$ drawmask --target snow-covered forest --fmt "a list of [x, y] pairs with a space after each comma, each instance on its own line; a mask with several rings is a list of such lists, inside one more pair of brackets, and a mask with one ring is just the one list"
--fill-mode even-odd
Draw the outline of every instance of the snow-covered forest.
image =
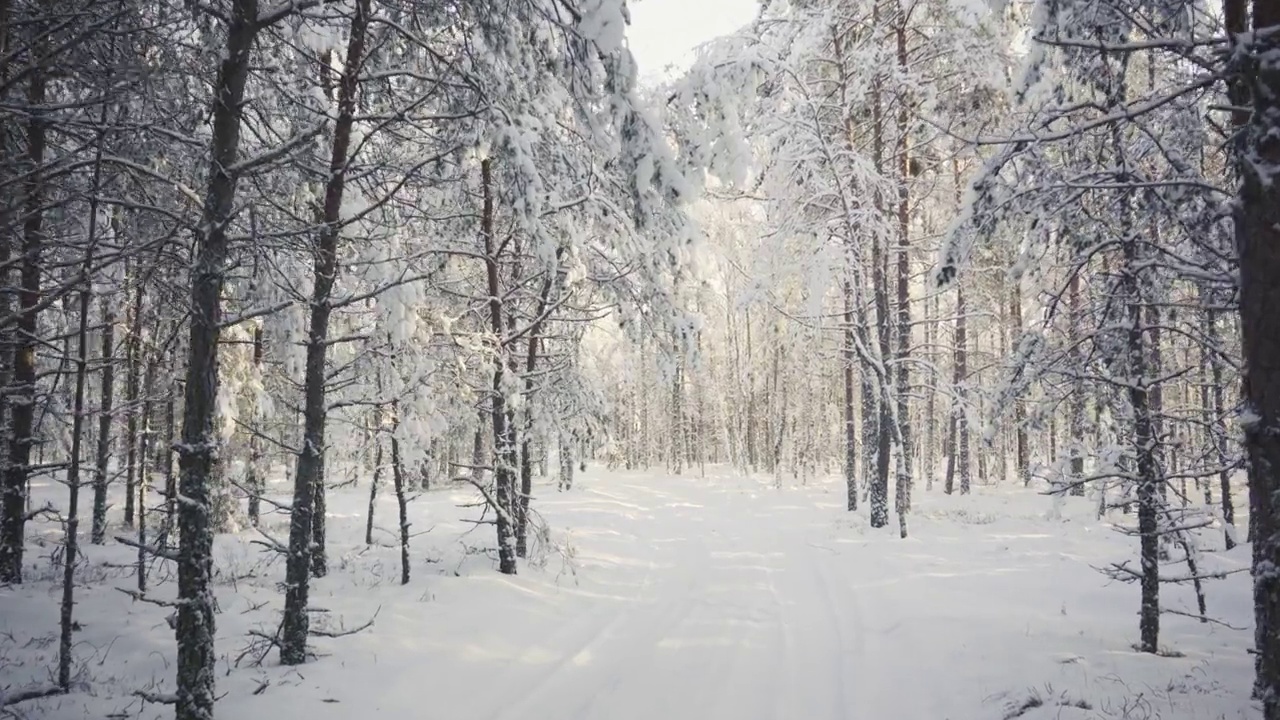
[[643, 0], [0, 0], [0, 718], [445, 717], [482, 720], [793, 719], [1280, 718], [1280, 3], [1275, 0], [758, 0], [750, 23], [701, 43], [678, 66], [640, 67], [628, 31]]

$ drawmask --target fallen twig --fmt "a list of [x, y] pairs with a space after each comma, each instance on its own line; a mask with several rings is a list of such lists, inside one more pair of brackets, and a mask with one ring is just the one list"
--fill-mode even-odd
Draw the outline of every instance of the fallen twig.
[[7, 706], [31, 700], [63, 694], [65, 690], [58, 686], [51, 686], [48, 685], [29, 688], [8, 694], [0, 693], [0, 707]]
[[331, 630], [311, 629], [310, 634], [316, 636], [334, 638], [347, 636], [355, 634], [372, 627], [380, 610], [380, 605], [372, 617], [365, 623], [355, 628], [340, 630]]
[[141, 690], [135, 690], [132, 694], [142, 699], [146, 702], [156, 704], [177, 705], [177, 694], [165, 694], [153, 693]]

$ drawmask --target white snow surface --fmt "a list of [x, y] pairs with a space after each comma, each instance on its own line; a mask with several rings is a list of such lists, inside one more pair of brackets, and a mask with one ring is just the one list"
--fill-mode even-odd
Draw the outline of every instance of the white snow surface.
[[[236, 658], [249, 644], [248, 630], [274, 631], [282, 601], [283, 562], [243, 533], [217, 538], [218, 717], [267, 719], [438, 718], [453, 720], [934, 720], [1252, 717], [1251, 598], [1247, 572], [1209, 583], [1209, 613], [1228, 625], [1163, 615], [1162, 643], [1181, 656], [1161, 657], [1136, 653], [1138, 588], [1110, 582], [1094, 568], [1133, 557], [1133, 541], [1094, 519], [1091, 499], [1067, 498], [1060, 519], [1049, 519], [1051, 500], [1023, 488], [978, 488], [967, 498], [917, 490], [909, 540], [868, 526], [864, 509], [847, 514], [839, 481], [773, 489], [771, 482], [709, 467], [705, 478], [588, 470], [569, 493], [539, 485], [534, 504], [551, 528], [551, 540], [515, 578], [494, 570], [492, 527], [466, 523], [477, 516], [473, 493], [457, 486], [423, 493], [413, 501], [413, 579], [401, 587], [394, 536], [395, 498], [380, 491], [377, 545], [362, 544], [367, 485], [332, 490], [328, 503], [332, 574], [312, 584], [316, 623], [332, 628], [357, 626], [377, 614], [371, 629], [342, 638], [315, 638], [316, 660], [298, 668], [280, 667], [273, 651], [260, 667]], [[132, 550], [113, 544], [88, 548], [79, 576], [78, 692], [10, 707], [15, 718], [169, 718], [173, 709], [144, 703], [133, 692], [172, 693], [175, 647], [165, 608], [133, 601], [114, 587], [133, 587]], [[28, 584], [0, 589], [0, 694], [48, 680], [56, 661], [58, 569], [50, 558], [61, 531], [52, 523], [34, 523], [44, 547], [29, 547]], [[1248, 567], [1248, 545], [1203, 558], [1212, 570]], [[1194, 611], [1190, 589], [1165, 587], [1164, 607]], [[159, 564], [152, 573], [155, 597], [173, 597], [172, 571]], [[268, 532], [283, 540], [288, 518], [271, 515]], [[62, 488], [43, 487], [40, 495], [57, 499]]]

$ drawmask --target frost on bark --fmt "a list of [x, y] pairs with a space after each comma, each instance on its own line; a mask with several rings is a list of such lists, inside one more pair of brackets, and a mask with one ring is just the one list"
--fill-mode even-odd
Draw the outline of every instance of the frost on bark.
[[846, 506], [849, 511], [857, 510], [857, 466], [858, 440], [855, 422], [855, 407], [854, 396], [856, 384], [855, 375], [855, 340], [853, 291], [850, 281], [846, 279], [843, 285], [843, 319], [845, 326], [843, 330], [842, 362], [844, 441], [844, 474], [846, 486]]
[[517, 453], [506, 400], [504, 384], [507, 363], [501, 350], [504, 324], [504, 308], [498, 273], [498, 260], [495, 239], [492, 160], [486, 157], [481, 163], [482, 204], [481, 231], [485, 262], [491, 330], [498, 347], [493, 364], [492, 392], [489, 411], [494, 443], [494, 490], [492, 499], [499, 557], [499, 572], [512, 575], [517, 573], [515, 530], [512, 510], [516, 492], [515, 482], [517, 463]]
[[211, 486], [217, 473], [214, 425], [218, 387], [218, 346], [221, 318], [221, 295], [225, 280], [229, 238], [226, 230], [234, 211], [236, 180], [231, 171], [237, 161], [241, 130], [241, 116], [253, 42], [256, 34], [256, 0], [236, 0], [231, 5], [225, 49], [214, 86], [208, 177], [202, 215], [193, 240], [196, 251], [191, 272], [191, 309], [181, 442], [178, 449], [180, 472], [177, 515], [180, 538], [178, 568], [176, 720], [212, 720], [215, 700], [214, 605], [211, 587], [213, 530], [211, 523]]
[[[1264, 720], [1280, 720], [1280, 314], [1275, 311], [1280, 305], [1280, 38], [1275, 33], [1262, 37], [1257, 31], [1280, 26], [1280, 4], [1267, 0], [1253, 0], [1254, 32], [1251, 43], [1242, 48], [1243, 70], [1253, 111], [1238, 140], [1238, 164], [1241, 180], [1235, 218], [1240, 265], [1240, 302], [1246, 411], [1245, 442], [1249, 463], [1250, 503], [1254, 524], [1253, 566], [1256, 631], [1256, 692], [1262, 702]], [[1243, 3], [1230, 3], [1228, 9], [1243, 14]]]
[[563, 491], [572, 489], [575, 468], [573, 452], [573, 440], [571, 435], [561, 432], [559, 436], [559, 465], [558, 488]]
[[1072, 375], [1070, 393], [1068, 401], [1068, 426], [1070, 438], [1069, 453], [1069, 495], [1084, 496], [1084, 482], [1085, 398], [1083, 356], [1080, 346], [1080, 333], [1084, 319], [1080, 296], [1080, 269], [1074, 269], [1068, 284], [1068, 350]]
[[[910, 300], [910, 198], [911, 158], [908, 144], [910, 137], [910, 98], [901, 91], [898, 98], [897, 141], [895, 150], [898, 175], [897, 219], [896, 286], [897, 293], [896, 312], [897, 328], [894, 376], [896, 380], [896, 418], [897, 442], [899, 446], [896, 473], [895, 510], [899, 520], [901, 538], [907, 536], [905, 516], [910, 509], [910, 494], [913, 481], [911, 463], [914, 442], [910, 417], [910, 359], [912, 338]], [[896, 43], [898, 70], [905, 75], [908, 71], [907, 34], [911, 11], [904, 5], [900, 5], [894, 34]]]
[[[872, 527], [884, 527], [888, 522], [888, 481], [891, 455], [892, 433], [890, 411], [878, 387], [874, 392], [878, 397], [875, 448], [875, 462], [869, 488], [870, 522]], [[875, 336], [881, 360], [886, 360], [892, 356], [887, 279], [887, 259], [883, 240], [873, 237], [871, 255], [873, 296], [876, 320]], [[878, 377], [873, 380], [877, 384], [890, 382], [889, 377]], [[879, 113], [878, 98], [875, 107]], [[877, 148], [877, 158], [881, 155]], [[877, 145], [879, 136], [877, 131]]]
[[957, 473], [959, 476], [959, 487], [961, 494], [969, 494], [971, 484], [971, 468], [969, 426], [965, 411], [967, 367], [967, 309], [964, 288], [958, 281], [956, 287], [956, 312], [953, 355], [953, 394], [948, 433], [947, 464], [944, 489], [947, 494], [954, 493]]
[[1128, 392], [1132, 415], [1133, 447], [1135, 462], [1141, 573], [1140, 648], [1143, 652], [1154, 653], [1158, 650], [1159, 621], [1159, 553], [1160, 531], [1158, 525], [1162, 504], [1159, 488], [1163, 483], [1157, 464], [1155, 431], [1150, 380], [1148, 373], [1148, 330], [1144, 321], [1144, 308], [1139, 287], [1138, 267], [1143, 261], [1137, 241], [1129, 240], [1125, 245], [1125, 266], [1122, 273], [1129, 325], [1126, 370], [1128, 374]]
[[[530, 329], [525, 362], [525, 373], [524, 390], [526, 407], [521, 452], [519, 496], [515, 502], [517, 526], [516, 531], [517, 555], [522, 558], [527, 556], [527, 544], [529, 512], [532, 490], [533, 461], [531, 436], [533, 432], [531, 408], [535, 393], [534, 373], [538, 363], [544, 322], [547, 312], [552, 290], [559, 272], [558, 267], [556, 273], [549, 273], [542, 283], [535, 315], [535, 321]], [[557, 264], [562, 253], [562, 249], [557, 249]]]
[[328, 179], [325, 187], [322, 223], [314, 248], [314, 281], [305, 359], [303, 443], [297, 459], [286, 568], [286, 599], [280, 646], [281, 664], [294, 665], [305, 662], [309, 623], [306, 615], [310, 575], [322, 576], [328, 571], [323, 543], [325, 434], [327, 414], [326, 395], [326, 368], [330, 314], [332, 310], [332, 292], [338, 270], [337, 248], [341, 233], [341, 215], [356, 107], [356, 99], [370, 13], [370, 0], [358, 0], [350, 26], [343, 72], [338, 84], [337, 117], [334, 125]]

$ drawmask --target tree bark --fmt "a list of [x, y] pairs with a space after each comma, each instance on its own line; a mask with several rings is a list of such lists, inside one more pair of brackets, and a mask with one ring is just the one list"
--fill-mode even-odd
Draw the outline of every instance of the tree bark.
[[[888, 482], [892, 436], [890, 425], [890, 408], [885, 405], [882, 390], [874, 393], [879, 396], [874, 474], [869, 487], [870, 523], [875, 529], [888, 524]], [[885, 239], [874, 236], [871, 240], [871, 276], [873, 300], [876, 322], [876, 337], [880, 360], [886, 363], [893, 354], [890, 339], [890, 320]], [[872, 115], [873, 163], [877, 171], [884, 172], [884, 117], [882, 92], [883, 78], [878, 71], [872, 78]], [[877, 0], [873, 6], [873, 27], [880, 25], [881, 1]], [[886, 199], [877, 194], [874, 203], [877, 211], [884, 212], [887, 204]], [[878, 383], [892, 382], [887, 376], [873, 380]]]
[[[399, 535], [401, 562], [401, 585], [409, 584], [410, 576], [409, 536], [410, 527], [407, 517], [407, 503], [405, 487], [404, 469], [401, 460], [399, 442], [396, 436], [398, 420], [392, 430], [390, 441], [392, 460], [392, 471], [394, 490], [397, 499], [399, 526]], [[398, 419], [398, 407], [395, 411]]]
[[23, 185], [26, 218], [22, 227], [21, 285], [12, 369], [8, 461], [3, 474], [3, 501], [0, 505], [0, 583], [21, 583], [31, 451], [36, 440], [34, 430], [38, 335], [38, 307], [40, 300], [46, 188], [44, 173], [46, 145], [46, 122], [43, 116], [46, 88], [45, 68], [38, 67], [31, 73], [26, 101], [31, 114], [26, 127], [27, 142], [26, 169], [28, 176]]
[[954, 477], [958, 469], [960, 494], [969, 494], [971, 485], [970, 435], [966, 412], [967, 390], [967, 358], [968, 352], [966, 295], [963, 287], [957, 281], [955, 332], [953, 354], [953, 398], [950, 422], [948, 464], [946, 483], [946, 494], [952, 494], [954, 487]]
[[1074, 268], [1068, 286], [1068, 346], [1069, 367], [1071, 376], [1068, 405], [1068, 425], [1070, 437], [1069, 480], [1070, 484], [1069, 495], [1084, 496], [1085, 395], [1083, 357], [1080, 345], [1080, 333], [1084, 319], [1080, 296], [1080, 268]]
[[[1024, 487], [1029, 486], [1031, 481], [1030, 454], [1029, 440], [1027, 428], [1026, 403], [1020, 392], [1014, 402], [1015, 456], [1016, 471]], [[1011, 282], [1009, 311], [1013, 342], [1016, 343], [1020, 341], [1023, 325], [1022, 299], [1021, 283], [1016, 279]]]
[[[147, 585], [147, 563], [151, 559], [144, 548], [148, 546], [147, 502], [151, 484], [151, 469], [148, 464], [149, 453], [152, 443], [152, 429], [153, 393], [158, 358], [152, 353], [148, 353], [142, 384], [141, 431], [139, 437], [137, 477], [137, 526], [138, 530], [137, 585], [139, 592], [145, 592]], [[152, 336], [158, 335], [159, 321], [157, 317], [155, 332]]]
[[504, 312], [498, 273], [498, 260], [494, 234], [494, 210], [492, 182], [492, 160], [486, 157], [481, 163], [482, 205], [481, 232], [484, 249], [491, 327], [496, 345], [494, 362], [490, 413], [494, 440], [494, 506], [499, 563], [499, 570], [502, 574], [515, 575], [517, 570], [512, 498], [515, 493], [516, 450], [509, 422], [504, 383], [506, 364], [503, 342]]
[[[126, 430], [125, 434], [126, 474], [126, 495], [124, 509], [124, 523], [126, 527], [134, 527], [138, 510], [136, 506], [138, 455], [139, 378], [141, 359], [141, 353], [143, 282], [141, 268], [135, 270], [133, 303], [129, 311], [129, 324], [126, 355]], [[219, 525], [215, 515], [215, 529]]]
[[[1208, 436], [1216, 454], [1216, 461], [1219, 465], [1218, 480], [1224, 530], [1225, 549], [1230, 550], [1235, 547], [1234, 510], [1233, 496], [1230, 485], [1228, 439], [1225, 424], [1224, 371], [1217, 328], [1217, 312], [1207, 307], [1203, 314], [1203, 329], [1205, 339], [1201, 346], [1201, 365], [1209, 370], [1208, 383], [1201, 383], [1201, 398], [1204, 414], [1202, 421], [1206, 424]], [[1212, 298], [1206, 298], [1206, 305], [1212, 302]]]
[[[527, 545], [528, 515], [532, 490], [532, 477], [533, 467], [531, 454], [532, 444], [529, 438], [533, 428], [531, 409], [533, 404], [534, 386], [533, 374], [538, 361], [543, 317], [546, 314], [552, 288], [557, 274], [548, 274], [541, 286], [534, 322], [529, 331], [525, 367], [526, 374], [524, 383], [525, 401], [525, 425], [521, 447], [521, 466], [520, 493], [517, 504], [516, 550], [519, 557], [523, 558], [527, 556]], [[558, 259], [562, 252], [558, 249], [556, 254]]]
[[[1275, 312], [1280, 302], [1280, 40], [1273, 34], [1264, 39], [1256, 31], [1280, 26], [1280, 4], [1266, 0], [1253, 0], [1253, 32], [1244, 50], [1246, 62], [1244, 76], [1253, 109], [1237, 140], [1238, 168], [1241, 180], [1235, 211], [1235, 231], [1240, 263], [1239, 294], [1244, 374], [1244, 397], [1249, 421], [1244, 423], [1245, 447], [1249, 461], [1250, 505], [1254, 525], [1253, 564], [1255, 613], [1256, 691], [1262, 702], [1264, 720], [1280, 720], [1280, 570], [1280, 451], [1280, 313]], [[1228, 28], [1244, 29], [1244, 3], [1227, 1]], [[1245, 42], [1245, 38], [1232, 38], [1235, 43]]]
[[[900, 456], [896, 473], [895, 508], [899, 520], [901, 538], [907, 536], [905, 516], [910, 511], [912, 478], [911, 462], [914, 442], [910, 414], [910, 358], [912, 337], [910, 299], [910, 187], [911, 169], [908, 143], [910, 136], [910, 106], [909, 89], [903, 86], [898, 92], [897, 144], [896, 148], [898, 171], [897, 226], [898, 243], [897, 256], [897, 292], [896, 365], [895, 370], [897, 411], [896, 416]], [[898, 70], [905, 77], [908, 71], [907, 35], [910, 11], [906, 5], [901, 3], [895, 29]]]
[[[101, 188], [101, 179], [104, 130], [100, 127], [95, 152], [91, 197], [89, 201], [87, 243], [81, 272], [76, 341], [75, 375], [70, 454], [66, 478], [68, 497], [63, 554], [63, 583], [60, 607], [60, 630], [58, 676], [58, 686], [64, 692], [70, 692], [74, 623], [75, 566], [78, 558], [79, 540], [78, 536], [81, 457], [84, 430], [86, 385], [88, 370], [89, 318], [92, 296], [92, 273], [96, 249], [99, 205], [98, 195]], [[105, 126], [107, 108], [104, 103], [99, 119], [100, 126]]]
[[922, 454], [922, 469], [925, 475], [927, 491], [932, 491], [936, 478], [938, 451], [937, 392], [939, 379], [938, 372], [938, 355], [936, 351], [939, 333], [938, 322], [938, 298], [936, 294], [926, 298], [925, 346], [927, 350], [929, 380], [926, 389], [927, 394], [925, 416], [926, 427], [925, 431], [926, 437]]
[[365, 536], [365, 543], [370, 546], [373, 542], [373, 535], [376, 501], [382, 469], [382, 444], [379, 436], [380, 430], [375, 430], [373, 441], [375, 445], [374, 464], [369, 496]]
[[113, 395], [115, 367], [114, 353], [115, 315], [109, 298], [105, 297], [100, 300], [102, 319], [101, 359], [103, 363], [101, 385], [101, 408], [99, 416], [92, 516], [91, 543], [100, 545], [105, 542], [108, 497]]
[[[177, 481], [174, 471], [173, 454], [176, 426], [176, 404], [174, 398], [177, 392], [175, 378], [170, 381], [170, 392], [165, 405], [165, 435], [166, 443], [161, 452], [164, 459], [164, 478], [165, 522], [162, 532], [162, 536], [167, 544], [170, 540], [176, 519]], [[170, 360], [176, 359], [176, 352], [171, 351], [169, 355]]]
[[[2, 327], [0, 331], [0, 558], [4, 558], [5, 530], [9, 518], [8, 451], [10, 436], [4, 432], [9, 426], [11, 400], [7, 391], [12, 382], [14, 340], [12, 327]], [[20, 241], [16, 232], [17, 220], [21, 215], [23, 199], [20, 192], [9, 192], [0, 197], [0, 227], [5, 232], [0, 237], [0, 314], [9, 315], [13, 307], [12, 288], [13, 284], [11, 267], [14, 249], [19, 246]], [[14, 56], [12, 49], [12, 0], [0, 0], [0, 83], [10, 88], [10, 69]], [[10, 142], [0, 140], [0, 181], [11, 187], [19, 187], [14, 176], [21, 171], [19, 152]], [[0, 91], [0, 100], [8, 100], [8, 94]], [[27, 500], [24, 496], [20, 501], [25, 510]], [[0, 578], [7, 574], [0, 569]]]
[[214, 86], [208, 179], [201, 219], [195, 230], [194, 245], [196, 249], [191, 274], [191, 307], [181, 443], [178, 448], [180, 470], [179, 491], [183, 501], [177, 504], [179, 533], [177, 638], [176, 720], [213, 720], [215, 695], [214, 609], [211, 587], [212, 564], [211, 487], [216, 470], [217, 444], [214, 427], [218, 386], [218, 347], [221, 317], [221, 296], [225, 278], [229, 239], [226, 231], [234, 210], [236, 179], [231, 173], [238, 156], [245, 87], [249, 71], [251, 49], [257, 30], [257, 0], [234, 0], [231, 4], [225, 49]]
[[565, 491], [572, 489], [574, 475], [573, 438], [562, 431], [559, 435], [559, 461], [560, 467], [559, 471], [558, 486], [560, 490]]
[[846, 506], [848, 511], [856, 511], [858, 503], [857, 471], [858, 441], [855, 423], [855, 342], [853, 289], [850, 280], [846, 279], [843, 284], [843, 318], [844, 322], [842, 356], [844, 442], [844, 471], [846, 490]]
[[[309, 624], [307, 606], [310, 574], [320, 577], [328, 573], [324, 541], [324, 464], [327, 411], [326, 396], [326, 372], [331, 295], [338, 269], [337, 249], [342, 229], [341, 216], [360, 73], [363, 65], [366, 34], [370, 13], [370, 0], [357, 0], [351, 22], [342, 74], [338, 84], [337, 115], [333, 131], [329, 171], [324, 194], [322, 224], [315, 243], [314, 278], [306, 351], [304, 386], [304, 425], [302, 446], [297, 458], [286, 570], [286, 598], [280, 645], [281, 664], [295, 665], [305, 663]], [[324, 76], [330, 72], [326, 52]]]
[[[248, 495], [248, 518], [251, 525], [257, 528], [260, 524], [261, 498], [266, 488], [266, 472], [263, 467], [264, 457], [262, 440], [258, 435], [266, 430], [256, 426], [249, 439], [249, 455], [246, 476], [246, 488]], [[263, 376], [264, 340], [262, 325], [254, 325], [252, 344], [253, 342], [252, 358], [255, 372], [260, 380]]]
[[1126, 264], [1123, 277], [1128, 306], [1128, 348], [1127, 369], [1129, 384], [1128, 394], [1133, 416], [1133, 442], [1136, 470], [1141, 572], [1140, 647], [1143, 652], [1154, 653], [1158, 651], [1159, 617], [1159, 538], [1158, 519], [1162, 504], [1159, 492], [1161, 481], [1157, 474], [1156, 442], [1151, 391], [1148, 382], [1148, 348], [1143, 316], [1143, 305], [1136, 273], [1141, 254], [1135, 247], [1136, 241], [1131, 238], [1125, 241]]

